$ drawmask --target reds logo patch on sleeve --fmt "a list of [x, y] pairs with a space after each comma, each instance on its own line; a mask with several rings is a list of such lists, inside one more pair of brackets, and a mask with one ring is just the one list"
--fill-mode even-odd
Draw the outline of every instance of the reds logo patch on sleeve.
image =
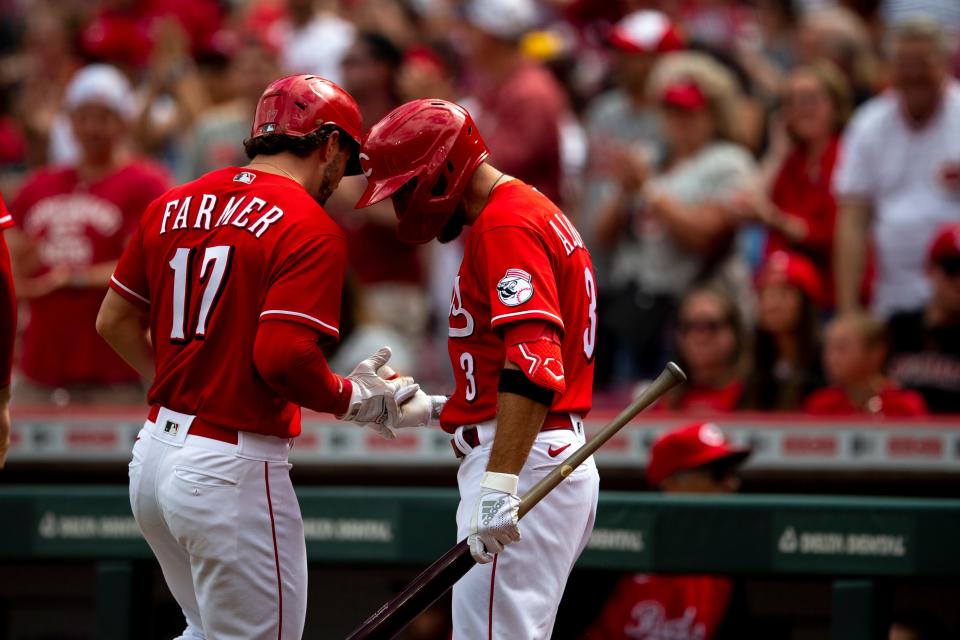
[[505, 306], [518, 306], [528, 301], [533, 297], [534, 289], [532, 282], [532, 276], [525, 271], [518, 269], [507, 269], [505, 276], [497, 283], [497, 290], [499, 299]]

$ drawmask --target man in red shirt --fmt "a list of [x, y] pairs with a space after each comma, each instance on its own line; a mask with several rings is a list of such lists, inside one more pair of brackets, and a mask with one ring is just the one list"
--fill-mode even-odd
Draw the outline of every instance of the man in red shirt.
[[521, 528], [518, 523], [519, 497], [585, 442], [582, 418], [591, 408], [596, 326], [596, 287], [590, 256], [575, 228], [557, 206], [533, 188], [486, 163], [487, 148], [468, 112], [447, 101], [432, 99], [409, 102], [390, 113], [367, 133], [360, 158], [369, 182], [358, 207], [392, 198], [401, 239], [413, 243], [452, 240], [469, 224], [462, 264], [454, 279], [449, 318], [449, 352], [457, 387], [439, 417], [442, 428], [453, 435], [454, 448], [462, 460], [457, 477], [462, 501], [457, 513], [458, 535], [469, 538], [470, 549], [478, 564], [453, 589], [454, 638], [549, 639], [567, 577], [592, 532], [599, 480], [592, 458], [579, 467], [528, 515]]
[[489, 148], [501, 169], [527, 182], [554, 202], [561, 202], [563, 176], [563, 156], [561, 144], [561, 127], [572, 121], [566, 95], [560, 85], [547, 69], [525, 57], [520, 50], [519, 43], [524, 34], [538, 26], [540, 17], [539, 9], [533, 0], [471, 0], [464, 3], [462, 35], [459, 42], [465, 51], [473, 115], [485, 132]]
[[143, 396], [139, 377], [95, 335], [94, 324], [109, 278], [144, 209], [170, 185], [165, 172], [156, 163], [134, 156], [128, 147], [130, 122], [133, 116], [132, 89], [120, 71], [107, 65], [91, 65], [77, 72], [67, 88], [65, 102], [81, 157], [75, 166], [45, 166], [29, 177], [10, 207], [18, 228], [11, 232], [10, 247], [18, 278], [17, 288], [20, 298], [26, 301], [28, 319], [22, 337], [19, 367], [25, 381], [18, 388], [18, 399], [47, 402], [68, 392], [67, 401], [136, 400]]
[[[408, 377], [385, 381], [375, 373], [390, 357], [385, 347], [343, 379], [329, 371], [320, 344], [337, 338], [346, 249], [344, 235], [321, 207], [347, 171], [356, 172], [361, 118], [354, 99], [334, 84], [315, 76], [293, 76], [273, 82], [260, 98], [246, 151], [252, 162], [242, 168], [228, 167], [167, 192], [148, 207], [112, 278], [96, 326], [113, 348], [151, 384], [148, 399], [153, 408], [134, 448], [129, 474], [132, 511], [188, 621], [183, 638], [301, 638], [306, 610], [306, 554], [302, 518], [289, 476], [288, 449], [300, 430], [300, 405], [383, 429], [396, 421], [396, 404], [418, 389]], [[149, 321], [151, 344], [143, 327]]]
[[[10, 435], [11, 431], [9, 409], [10, 391], [13, 351], [17, 322], [17, 305], [9, 253], [3, 233], [0, 233], [0, 470], [5, 465], [6, 457], [10, 444]], [[0, 198], [0, 232], [13, 226], [13, 221], [5, 206], [2, 198]]]
[[[598, 619], [584, 635], [583, 640], [714, 640], [725, 620], [733, 591], [733, 581], [723, 576], [697, 575], [669, 576], [634, 573], [621, 579]], [[723, 494], [736, 492], [740, 486], [736, 471], [750, 453], [749, 449], [729, 445], [720, 429], [711, 423], [699, 423], [672, 430], [659, 438], [653, 445], [647, 470], [648, 483], [666, 493]]]

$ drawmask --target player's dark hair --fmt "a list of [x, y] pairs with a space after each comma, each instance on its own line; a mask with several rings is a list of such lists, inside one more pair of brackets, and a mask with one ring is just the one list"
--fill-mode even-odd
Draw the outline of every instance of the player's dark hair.
[[259, 155], [268, 156], [288, 152], [302, 158], [307, 157], [325, 144], [333, 131], [340, 131], [340, 144], [344, 146], [354, 144], [351, 137], [334, 125], [325, 125], [315, 131], [302, 137], [289, 136], [282, 134], [265, 134], [246, 139], [243, 144], [247, 157], [252, 160]]

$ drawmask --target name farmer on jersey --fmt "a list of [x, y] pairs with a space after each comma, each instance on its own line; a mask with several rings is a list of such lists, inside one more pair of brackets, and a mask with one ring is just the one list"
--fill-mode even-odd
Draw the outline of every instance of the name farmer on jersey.
[[209, 230], [227, 225], [245, 228], [259, 239], [275, 223], [284, 216], [284, 210], [259, 197], [233, 196], [228, 199], [222, 199], [213, 194], [203, 194], [199, 200], [194, 200], [194, 196], [186, 196], [182, 202], [176, 198], [165, 203], [159, 232], [160, 236], [170, 231], [193, 229]]

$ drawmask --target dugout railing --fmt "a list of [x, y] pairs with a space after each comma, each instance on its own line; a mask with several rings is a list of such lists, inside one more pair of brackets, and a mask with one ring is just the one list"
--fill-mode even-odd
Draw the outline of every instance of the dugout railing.
[[[960, 579], [960, 554], [955, 551], [960, 535], [960, 500], [754, 495], [715, 497], [667, 497], [662, 495], [602, 492], [594, 536], [577, 566], [596, 569], [765, 576], [815, 576], [832, 581], [831, 639], [866, 640], [874, 638], [875, 581], [884, 577]], [[116, 486], [0, 486], [0, 561], [86, 561], [96, 565], [96, 638], [123, 639], [134, 637], [138, 584], [143, 573], [135, 570], [152, 557], [130, 514], [126, 488]], [[455, 541], [454, 516], [458, 495], [449, 489], [305, 488], [298, 491], [304, 517], [309, 560], [312, 565], [425, 565], [440, 555]]]

